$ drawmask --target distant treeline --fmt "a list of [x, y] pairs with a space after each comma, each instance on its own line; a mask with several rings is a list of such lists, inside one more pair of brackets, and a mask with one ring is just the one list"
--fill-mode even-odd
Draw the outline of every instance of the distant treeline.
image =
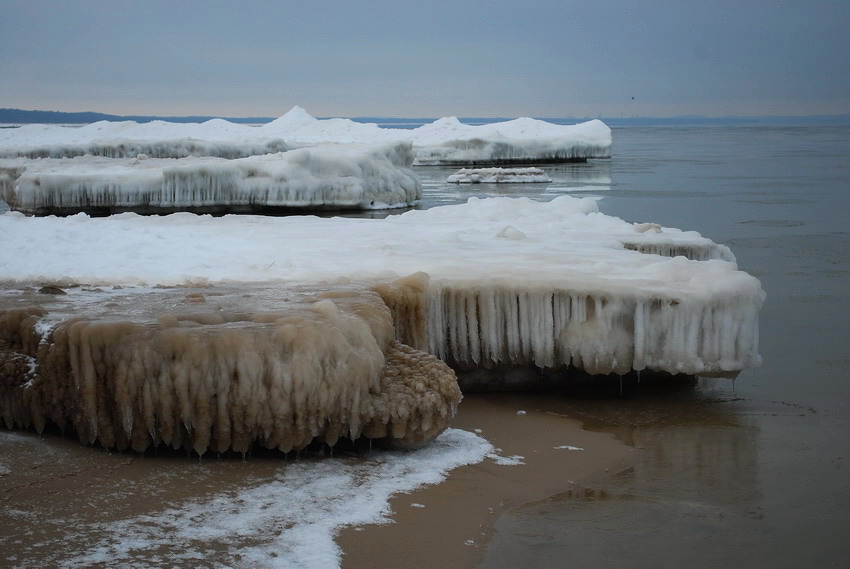
[[[596, 117], [612, 127], [627, 126], [740, 126], [850, 125], [850, 115], [810, 115], [808, 116], [738, 116], [716, 117], [692, 116], [664, 117]], [[11, 109], [4, 108], [0, 110], [0, 124], [87, 124], [99, 121], [133, 121], [141, 123], [157, 120], [179, 123], [200, 123], [216, 118], [221, 118], [230, 122], [245, 124], [265, 124], [277, 117], [225, 117], [203, 116], [159, 116], [115, 115], [93, 112], [69, 112]], [[383, 127], [412, 128], [435, 121], [434, 118], [351, 117], [354, 121], [376, 123]], [[469, 124], [485, 124], [507, 120], [510, 118], [460, 118], [462, 122]], [[559, 124], [573, 124], [589, 120], [591, 116], [582, 118], [547, 118], [543, 119]]]

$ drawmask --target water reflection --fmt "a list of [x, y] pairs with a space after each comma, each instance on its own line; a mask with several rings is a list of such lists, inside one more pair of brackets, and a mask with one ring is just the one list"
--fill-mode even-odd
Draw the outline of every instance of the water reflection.
[[[482, 567], [648, 567], [647, 560], [652, 558], [655, 566], [710, 567], [719, 566], [720, 556], [694, 560], [689, 544], [694, 540], [708, 540], [733, 524], [748, 525], [764, 516], [759, 471], [759, 440], [762, 432], [757, 422], [741, 412], [742, 404], [729, 380], [677, 378], [656, 382], [629, 380], [620, 396], [617, 378], [611, 378], [599, 388], [553, 394], [500, 394], [493, 397], [508, 398], [513, 404], [564, 415], [585, 422], [585, 428], [612, 433], [639, 453], [631, 468], [596, 479], [573, 483], [565, 480], [564, 491], [543, 501], [516, 508], [500, 518], [496, 525], [497, 534]], [[777, 404], [770, 404], [766, 412], [783, 411]]]
[[762, 368], [732, 384], [720, 381], [671, 390], [670, 394], [642, 392], [634, 399], [614, 396], [543, 402], [554, 410], [582, 420], [590, 429], [611, 432], [636, 448], [635, 468], [575, 486], [552, 498], [514, 510], [499, 520], [484, 567], [705, 567], [826, 567], [842, 565], [850, 555], [846, 516], [850, 487], [846, 469], [850, 415], [848, 389], [850, 310], [847, 283], [850, 243], [847, 191], [850, 167], [846, 157], [850, 132], [849, 128], [767, 128], [615, 128], [612, 188], [599, 206], [607, 214], [696, 231], [732, 247], [741, 268], [760, 278], [769, 297], [760, 317]]

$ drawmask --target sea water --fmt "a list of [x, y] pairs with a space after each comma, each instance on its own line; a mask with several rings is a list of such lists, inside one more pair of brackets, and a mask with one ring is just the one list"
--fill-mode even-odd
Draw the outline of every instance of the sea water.
[[730, 127], [615, 127], [613, 158], [605, 163], [589, 163], [610, 176], [610, 183], [597, 188], [601, 211], [633, 221], [649, 221], [698, 232], [733, 249], [740, 268], [760, 278], [768, 296], [760, 320], [762, 367], [732, 380], [701, 380], [676, 388], [633, 385], [623, 394], [527, 399], [521, 404], [581, 418], [589, 429], [612, 432], [636, 449], [638, 458], [633, 470], [607, 475], [580, 489], [568, 489], [544, 502], [513, 509], [498, 521], [483, 567], [691, 567], [839, 567], [849, 562], [850, 507], [850, 127]]

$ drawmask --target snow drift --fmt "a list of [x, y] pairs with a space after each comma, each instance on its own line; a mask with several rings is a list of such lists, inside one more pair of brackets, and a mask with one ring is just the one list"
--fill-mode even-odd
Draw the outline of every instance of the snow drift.
[[30, 125], [0, 131], [0, 157], [59, 158], [90, 154], [98, 156], [131, 158], [140, 152], [155, 157], [180, 158], [190, 154], [233, 158], [282, 150], [284, 145], [289, 148], [342, 143], [366, 143], [407, 142], [413, 145], [415, 164], [470, 164], [487, 165], [540, 162], [582, 162], [588, 158], [609, 158], [612, 142], [611, 129], [597, 119], [574, 125], [558, 125], [540, 120], [525, 118], [478, 126], [464, 124], [454, 117], [443, 118], [415, 129], [381, 128], [374, 124], [361, 123], [346, 119], [316, 119], [298, 106], [281, 117], [260, 127], [235, 124], [218, 119], [199, 124], [169, 123], [158, 121], [141, 124], [127, 121], [110, 123], [103, 121], [79, 128], [42, 125]]
[[461, 396], [453, 372], [436, 358], [395, 341], [390, 312], [376, 293], [349, 287], [323, 289], [239, 288], [198, 292], [182, 290], [135, 292], [73, 290], [69, 295], [51, 296], [32, 291], [3, 295], [0, 314], [0, 414], [7, 427], [33, 427], [40, 431], [50, 422], [64, 429], [69, 424], [83, 442], [139, 451], [162, 444], [203, 453], [208, 450], [245, 452], [255, 445], [286, 452], [303, 448], [316, 439], [332, 446], [340, 437], [384, 439], [397, 446], [417, 446], [438, 436], [453, 415]]
[[0, 160], [0, 189], [3, 199], [15, 210], [30, 214], [71, 214], [79, 212], [114, 213], [124, 211], [144, 213], [168, 213], [176, 211], [191, 211], [209, 213], [236, 212], [254, 212], [277, 208], [342, 209], [375, 209], [410, 205], [421, 196], [421, 183], [409, 168], [413, 158], [409, 143], [322, 147], [230, 160], [215, 158], [152, 159], [142, 156], [129, 160], [88, 157], [69, 159], [25, 161], [20, 159]]

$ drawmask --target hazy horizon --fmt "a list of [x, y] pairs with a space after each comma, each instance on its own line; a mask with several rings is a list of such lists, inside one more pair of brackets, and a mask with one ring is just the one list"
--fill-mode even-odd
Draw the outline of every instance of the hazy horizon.
[[[722, 120], [795, 119], [822, 119], [837, 118], [846, 119], [850, 118], [850, 113], [835, 113], [831, 114], [739, 115], [709, 115], [689, 114], [661, 116], [655, 115], [608, 116], [604, 115], [590, 116], [538, 116], [532, 117], [543, 120], [561, 120], [566, 119], [589, 120], [598, 119], [675, 121], [680, 120]], [[36, 109], [0, 108], [0, 112], [5, 111], [19, 111], [27, 113], [53, 113], [77, 115], [82, 114], [102, 115], [125, 119], [143, 118], [150, 119], [160, 119], [213, 118], [247, 120], [252, 119], [273, 120], [284, 115], [287, 111], [278, 115], [209, 115], [194, 113], [180, 115], [158, 114], [152, 115], [137, 113], [106, 113], [96, 110], [64, 111], [53, 109]], [[319, 119], [335, 118], [405, 120], [435, 120], [443, 117], [414, 114], [407, 116], [380, 114], [370, 115], [315, 115], [305, 108], [308, 113]], [[518, 118], [509, 116], [483, 116], [451, 115], [463, 119], [500, 120]]]
[[380, 0], [362, 4], [343, 2], [269, 4], [252, 0], [236, 4], [221, 1], [145, 2], [91, 0], [81, 4], [50, 0], [7, 0], [4, 4], [5, 33], [0, 36], [0, 106], [68, 112], [99, 112], [118, 115], [276, 117], [298, 104], [315, 116], [380, 117], [667, 117], [850, 115], [850, 46], [845, 29], [850, 13], [849, 2], [780, 3], [758, 0], [743, 4], [726, 0], [703, 4], [656, 1], [640, 3], [618, 0], [592, 4], [547, 0], [516, 4], [501, 0], [404, 4]]

